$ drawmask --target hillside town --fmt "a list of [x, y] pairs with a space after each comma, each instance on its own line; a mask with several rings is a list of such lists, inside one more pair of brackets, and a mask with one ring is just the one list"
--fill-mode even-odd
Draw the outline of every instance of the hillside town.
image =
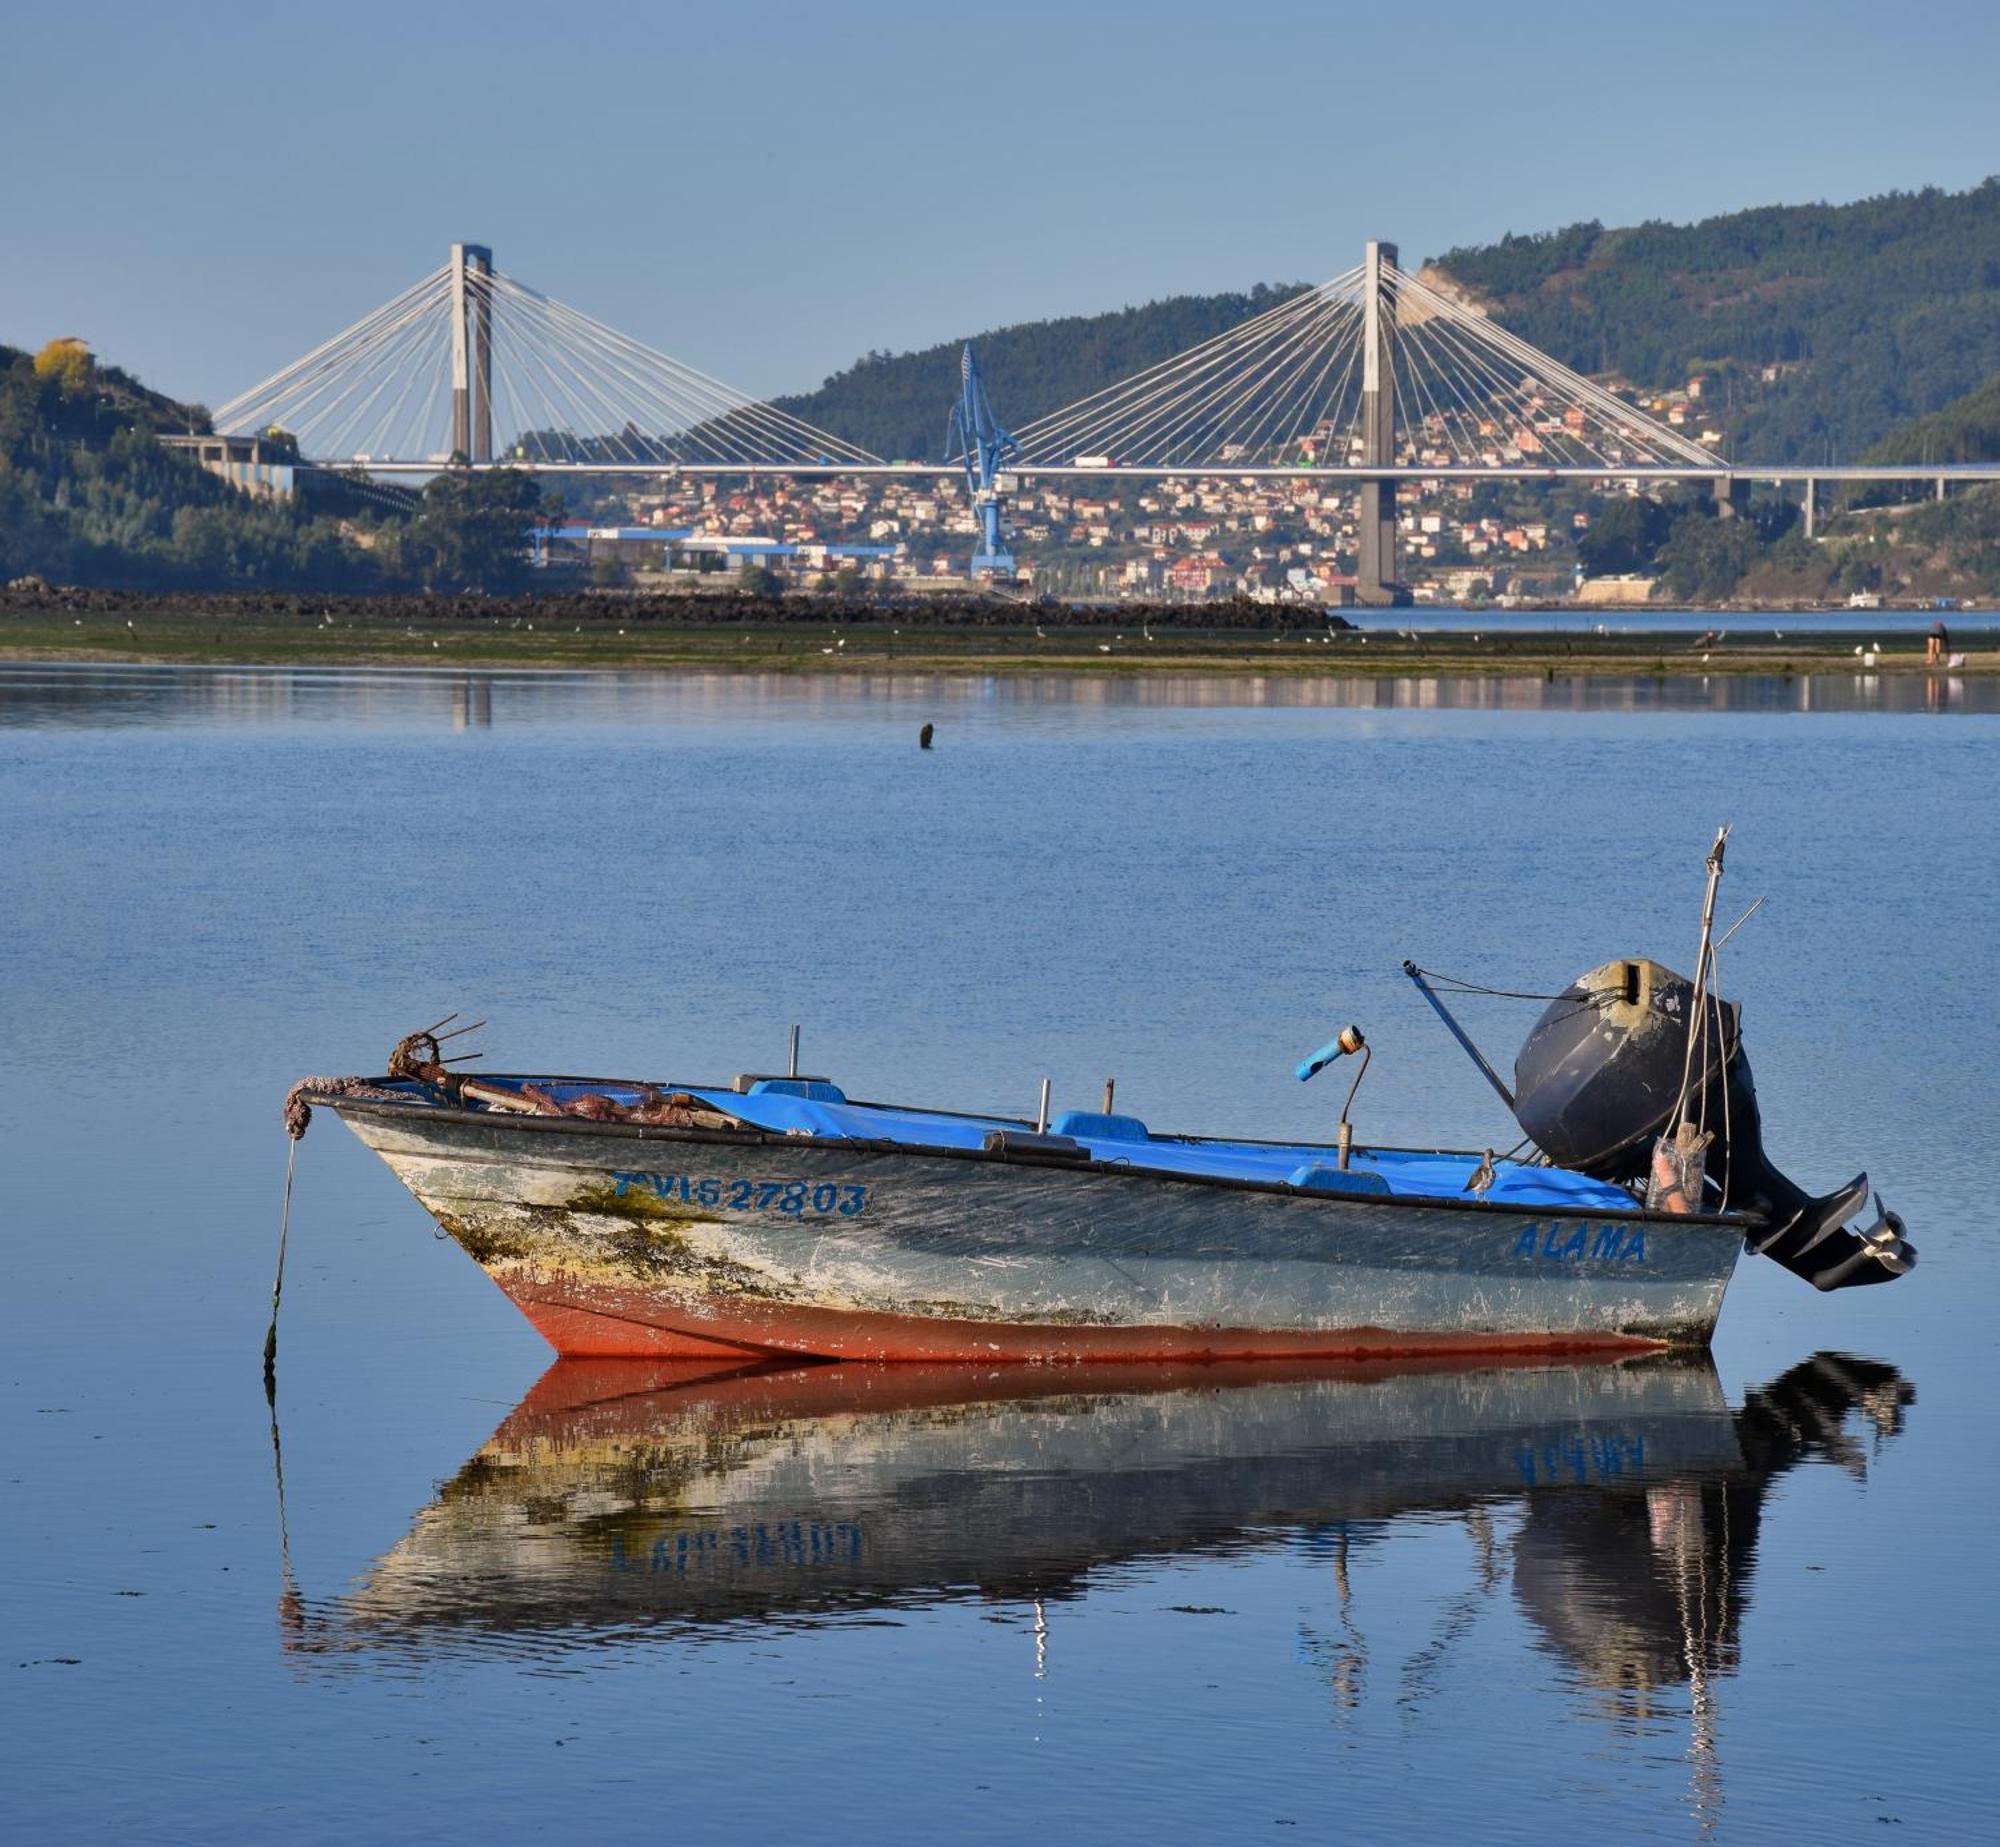
[[[1071, 598], [1198, 602], [1215, 598], [1340, 606], [1353, 600], [1359, 493], [1349, 482], [1216, 473], [1139, 480], [1025, 476], [1006, 479], [1005, 520], [1021, 588]], [[978, 525], [971, 496], [962, 480], [928, 473], [807, 480], [786, 477], [633, 479], [595, 489], [572, 520], [549, 530], [543, 560], [551, 568], [583, 568], [603, 584], [763, 568], [805, 586], [833, 578], [925, 589], [967, 581]], [[1574, 593], [1581, 574], [1575, 543], [1590, 524], [1593, 495], [1637, 491], [1631, 482], [1547, 484], [1415, 479], [1398, 490], [1399, 567], [1416, 602], [1539, 599]], [[1699, 376], [1664, 394], [1624, 394], [1650, 415], [1709, 446], [1721, 439]], [[1530, 424], [1494, 435], [1493, 461], [1531, 462], [1546, 439]], [[1450, 459], [1419, 427], [1405, 434], [1404, 459], [1412, 464]], [[1598, 594], [1617, 601], [1621, 586], [1605, 582]], [[1560, 434], [1559, 412], [1550, 409], [1551, 438]]]

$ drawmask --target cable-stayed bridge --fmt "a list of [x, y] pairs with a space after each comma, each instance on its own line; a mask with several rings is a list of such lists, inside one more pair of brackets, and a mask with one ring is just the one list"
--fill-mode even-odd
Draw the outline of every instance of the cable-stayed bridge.
[[459, 244], [442, 267], [213, 414], [217, 431], [240, 435], [280, 426], [297, 439], [302, 456], [322, 465], [360, 465], [375, 473], [434, 472], [441, 467], [503, 465], [613, 472], [695, 466], [728, 469], [865, 464], [880, 458], [746, 395], [499, 272], [485, 246]]
[[1692, 481], [1709, 484], [1727, 512], [1752, 480], [1801, 483], [1809, 532], [1820, 481], [1886, 479], [2000, 479], [2000, 464], [1740, 466], [1519, 339], [1437, 275], [1403, 271], [1394, 245], [1370, 242], [1361, 264], [1181, 353], [1009, 431], [988, 406], [967, 349], [964, 402], [952, 421], [954, 452], [935, 464], [894, 463], [740, 391], [498, 271], [487, 246], [454, 244], [446, 264], [214, 413], [217, 433], [247, 437], [282, 428], [311, 465], [392, 476], [502, 467], [554, 474], [965, 475], [982, 528], [975, 570], [1011, 569], [1001, 542], [1002, 504], [1015, 477], [1263, 477], [1350, 482], [1359, 493], [1358, 593], [1365, 602], [1395, 599], [1397, 484], [1410, 480]]

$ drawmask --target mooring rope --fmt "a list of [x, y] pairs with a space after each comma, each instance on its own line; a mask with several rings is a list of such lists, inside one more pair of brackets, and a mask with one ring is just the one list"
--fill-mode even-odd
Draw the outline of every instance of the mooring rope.
[[278, 1323], [288, 1245], [289, 1215], [293, 1191], [297, 1146], [311, 1123], [311, 1100], [341, 1097], [371, 1097], [381, 1100], [398, 1101], [398, 1094], [357, 1076], [338, 1077], [306, 1077], [293, 1085], [284, 1099], [283, 1122], [288, 1141], [280, 1235], [272, 1296], [271, 1315], [263, 1351], [264, 1374], [267, 1399], [274, 1394]]
[[288, 1242], [289, 1214], [293, 1189], [296, 1151], [304, 1130], [304, 1122], [296, 1131], [291, 1128], [290, 1101], [288, 1097], [287, 1132], [287, 1154], [280, 1236], [272, 1296], [271, 1315], [263, 1351], [264, 1377], [267, 1399], [274, 1398], [278, 1323]]

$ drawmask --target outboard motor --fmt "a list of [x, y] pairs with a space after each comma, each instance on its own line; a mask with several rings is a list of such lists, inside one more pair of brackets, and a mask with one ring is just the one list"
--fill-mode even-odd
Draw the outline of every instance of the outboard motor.
[[1652, 1169], [1656, 1140], [1666, 1133], [1684, 1091], [1708, 1090], [1706, 1121], [1714, 1133], [1697, 1210], [1753, 1210], [1767, 1221], [1748, 1235], [1748, 1246], [1824, 1290], [1890, 1281], [1914, 1268], [1917, 1254], [1903, 1236], [1904, 1224], [1876, 1198], [1877, 1219], [1863, 1230], [1845, 1223], [1868, 1203], [1866, 1174], [1834, 1193], [1814, 1198], [1772, 1166], [1764, 1150], [1759, 1109], [1735, 1003], [1711, 1001], [1710, 1031], [1696, 1035], [1697, 1069], [1687, 1070], [1697, 999], [1693, 982], [1653, 960], [1634, 958], [1605, 963], [1577, 978], [1542, 1013], [1516, 1059], [1513, 1108], [1522, 1129], [1555, 1163], [1605, 1180], [1644, 1183]]

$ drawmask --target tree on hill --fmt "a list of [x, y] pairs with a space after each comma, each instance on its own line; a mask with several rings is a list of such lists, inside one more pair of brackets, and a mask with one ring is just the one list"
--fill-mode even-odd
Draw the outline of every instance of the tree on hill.
[[1976, 388], [1929, 415], [1898, 428], [1868, 450], [1862, 460], [1886, 463], [1942, 463], [2000, 461], [2000, 373], [1995, 373]]
[[1722, 519], [1710, 514], [1691, 514], [1676, 523], [1660, 554], [1663, 582], [1670, 595], [1684, 602], [1703, 605], [1728, 599], [1759, 557], [1760, 543], [1755, 525], [1743, 518]]
[[64, 392], [78, 392], [86, 387], [93, 368], [92, 356], [86, 343], [76, 337], [61, 337], [47, 342], [35, 356], [34, 369], [37, 378], [51, 381]]
[[1658, 551], [1674, 524], [1675, 512], [1651, 496], [1619, 496], [1593, 504], [1590, 524], [1577, 543], [1578, 556], [1586, 571], [1593, 576], [1623, 575], [1652, 569]]
[[530, 570], [531, 527], [560, 515], [560, 497], [545, 494], [532, 476], [514, 469], [473, 472], [450, 471], [434, 476], [424, 490], [418, 512], [394, 546], [398, 564], [428, 589], [451, 591], [475, 589], [497, 592], [521, 586]]

